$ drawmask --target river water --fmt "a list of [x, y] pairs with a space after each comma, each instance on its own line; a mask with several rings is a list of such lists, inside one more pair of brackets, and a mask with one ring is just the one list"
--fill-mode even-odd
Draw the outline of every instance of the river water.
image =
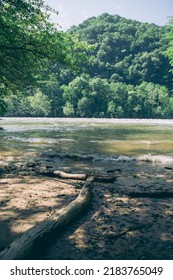
[[119, 119], [84, 119], [62, 118], [1, 118], [0, 125], [4, 130], [0, 130], [0, 157], [31, 155], [43, 152], [53, 152], [61, 154], [68, 154], [91, 155], [98, 159], [114, 161], [121, 160], [125, 161], [136, 160], [157, 161], [169, 163], [173, 163], [173, 120]]

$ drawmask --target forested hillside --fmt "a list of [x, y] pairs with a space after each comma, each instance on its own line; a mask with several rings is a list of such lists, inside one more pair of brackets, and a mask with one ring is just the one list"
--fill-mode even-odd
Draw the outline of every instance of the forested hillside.
[[80, 69], [74, 74], [67, 67], [51, 64], [52, 74], [46, 71], [39, 74], [45, 79], [41, 79], [38, 87], [32, 90], [23, 97], [20, 93], [8, 95], [5, 99], [8, 109], [7, 116], [21, 116], [82, 117], [117, 117], [140, 118], [169, 118], [173, 117], [173, 102], [172, 81], [173, 77], [170, 64], [168, 58], [165, 53], [168, 47], [168, 40], [165, 35], [166, 33], [166, 27], [126, 19], [116, 15], [110, 15], [105, 13], [100, 16], [88, 19], [78, 26], [73, 26], [68, 32], [81, 41], [84, 41], [93, 46], [89, 53], [87, 60], [81, 60]]

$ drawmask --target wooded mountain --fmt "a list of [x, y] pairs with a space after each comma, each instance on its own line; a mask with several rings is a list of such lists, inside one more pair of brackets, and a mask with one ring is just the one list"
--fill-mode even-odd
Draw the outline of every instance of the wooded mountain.
[[130, 84], [137, 85], [144, 81], [156, 83], [171, 88], [172, 81], [172, 77], [169, 72], [170, 68], [169, 62], [164, 53], [166, 51], [168, 42], [166, 41], [165, 36], [166, 28], [154, 24], [142, 23], [134, 20], [130, 20], [116, 15], [110, 15], [106, 13], [98, 17], [93, 17], [85, 21], [77, 27], [72, 27], [70, 31], [73, 34], [78, 34], [80, 39], [88, 42], [92, 44], [98, 45], [93, 54], [94, 58], [93, 64], [87, 71], [92, 77], [97, 76], [114, 81], [124, 82]]
[[[168, 40], [165, 35], [167, 31], [166, 26], [159, 26], [154, 24], [142, 23], [134, 20], [130, 20], [116, 15], [112, 15], [105, 13], [97, 17], [93, 17], [86, 20], [78, 26], [72, 26], [68, 32], [81, 41], [86, 42], [93, 47], [88, 56], [88, 60], [81, 61], [81, 69], [76, 74], [72, 74], [68, 68], [52, 65], [52, 74], [47, 77], [47, 81], [40, 83], [40, 87], [34, 92], [30, 93], [31, 96], [22, 98], [15, 95], [11, 96], [5, 99], [9, 108], [8, 115], [29, 116], [47, 116], [92, 117], [137, 117], [156, 118], [161, 117], [168, 118], [173, 117], [172, 75], [171, 68], [166, 52], [168, 45]], [[44, 71], [41, 76], [49, 75]]]

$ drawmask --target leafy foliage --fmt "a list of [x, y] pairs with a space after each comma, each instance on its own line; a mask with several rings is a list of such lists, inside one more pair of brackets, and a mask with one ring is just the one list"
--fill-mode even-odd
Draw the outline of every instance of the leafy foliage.
[[[45, 45], [50, 40], [48, 51], [43, 57], [36, 59], [33, 54], [28, 54], [32, 59], [27, 61], [28, 64], [25, 70], [30, 71], [26, 76], [32, 78], [28, 82], [28, 86], [32, 84], [33, 77], [39, 79], [39, 83], [37, 84], [39, 95], [32, 91], [29, 87], [24, 90], [23, 84], [17, 76], [11, 76], [20, 82], [22, 89], [18, 91], [26, 92], [32, 97], [30, 98], [14, 96], [20, 101], [15, 114], [22, 115], [28, 115], [27, 108], [30, 108], [30, 116], [48, 116], [59, 117], [63, 116], [72, 117], [119, 117], [152, 118], [173, 117], [173, 111], [172, 82], [173, 77], [169, 60], [173, 63], [173, 49], [172, 45], [173, 39], [173, 25], [171, 20], [168, 26], [158, 26], [154, 24], [143, 23], [136, 21], [123, 18], [117, 15], [110, 15], [106, 13], [99, 16], [88, 19], [78, 26], [73, 26], [68, 32], [64, 33], [55, 31], [53, 26], [47, 22], [46, 14], [41, 15], [48, 26], [48, 29], [44, 30], [44, 24], [32, 36], [38, 36], [39, 44], [43, 44], [39, 50], [45, 51], [46, 47], [44, 44], [44, 33], [46, 37]], [[44, 102], [40, 104], [43, 110], [36, 114], [31, 101], [35, 99], [43, 98]], [[14, 115], [12, 108], [9, 104], [8, 115]], [[39, 67], [43, 70], [40, 74], [36, 74]], [[38, 62], [32, 67], [33, 58]], [[14, 98], [11, 95], [7, 103]], [[23, 68], [24, 59], [20, 68]], [[31, 104], [26, 106], [27, 101]], [[1, 85], [5, 85], [5, 80]], [[42, 66], [48, 65], [48, 68]], [[51, 69], [51, 75], [48, 69]]]
[[48, 60], [46, 59], [58, 59], [59, 56], [62, 61], [65, 59], [61, 50], [62, 46], [63, 36], [59, 33], [56, 32], [52, 24], [48, 22], [46, 14], [42, 12], [41, 8], [44, 7], [42, 1], [35, 1], [15, 0], [11, 1], [7, 0], [0, 1], [0, 58], [1, 62], [0, 73], [0, 84], [11, 90], [22, 88], [24, 86], [29, 86], [35, 82], [35, 76]]
[[168, 40], [169, 40], [169, 45], [167, 51], [167, 56], [169, 57], [172, 67], [173, 65], [173, 17], [170, 17], [169, 20], [169, 22], [167, 26], [167, 31], [166, 35]]
[[172, 75], [170, 71], [171, 67], [168, 59], [165, 54], [169, 41], [165, 35], [167, 31], [165, 27], [161, 27], [154, 24], [141, 23], [133, 20], [128, 20], [117, 15], [113, 16], [108, 14], [104, 14], [98, 17], [93, 17], [85, 21], [78, 26], [73, 26], [70, 31], [73, 35], [78, 34], [81, 41], [85, 40], [90, 44], [94, 44], [98, 46], [92, 52], [94, 59], [86, 67], [87, 75], [83, 75], [76, 77], [65, 86], [61, 87], [65, 104], [63, 108], [70, 107], [74, 114], [68, 114], [69, 110], [64, 110], [64, 115], [69, 116], [96, 117], [136, 117], [140, 118], [144, 117], [148, 118], [167, 117], [172, 117]]
[[[43, 78], [41, 71], [51, 69], [50, 65], [55, 64], [59, 67], [65, 65], [71, 68], [71, 71], [77, 71], [79, 66], [84, 59], [85, 61], [85, 52], [87, 52], [87, 48], [85, 43], [79, 42], [78, 38], [70, 36], [70, 34], [62, 32], [58, 32], [56, 27], [49, 21], [49, 13], [50, 7], [44, 5], [44, 1], [14, 0], [2, 0], [0, 3], [0, 62], [0, 93], [2, 99], [3, 92], [6, 94], [10, 92], [16, 93], [18, 91], [25, 93], [27, 89], [37, 85], [38, 86], [37, 82]], [[3, 103], [1, 100], [1, 111], [4, 111]]]
[[143, 23], [123, 18], [117, 15], [113, 16], [106, 13], [98, 17], [94, 17], [85, 21], [77, 27], [72, 27], [71, 31], [72, 35], [78, 33], [81, 40], [86, 40], [90, 43], [97, 44], [97, 48], [94, 54], [95, 55], [94, 64], [89, 67], [89, 74], [93, 77], [98, 75], [102, 78], [113, 79], [119, 82], [123, 82], [129, 84], [139, 84], [144, 81], [165, 85], [170, 88], [172, 87], [171, 81], [172, 77], [169, 71], [170, 67], [168, 59], [165, 57], [164, 53], [168, 45], [168, 40], [165, 38], [166, 28], [153, 24]]
[[38, 90], [36, 90], [32, 96], [30, 96], [24, 97], [20, 95], [16, 95], [8, 96], [5, 98], [5, 101], [9, 109], [10, 115], [15, 116], [25, 116], [32, 117], [30, 116], [39, 117], [37, 116], [43, 117], [47, 116], [50, 112], [51, 104], [51, 102], [48, 97]]

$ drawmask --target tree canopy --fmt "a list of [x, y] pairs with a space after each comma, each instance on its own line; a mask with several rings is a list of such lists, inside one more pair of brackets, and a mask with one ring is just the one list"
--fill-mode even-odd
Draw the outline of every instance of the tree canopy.
[[41, 70], [50, 68], [53, 63], [59, 65], [57, 66], [68, 65], [75, 69], [77, 62], [82, 61], [81, 53], [84, 56], [85, 45], [78, 42], [77, 37], [73, 38], [67, 33], [58, 31], [55, 25], [50, 22], [49, 15], [50, 7], [44, 5], [44, 1], [39, 0], [35, 1], [23, 0], [2, 0], [0, 3], [0, 62], [0, 94], [1, 96], [0, 101], [1, 111], [5, 110], [5, 105], [3, 97], [7, 92], [12, 91], [12, 92], [21, 91], [36, 84], [40, 77], [40, 72]]
[[168, 49], [167, 50], [167, 54], [170, 60], [171, 66], [173, 66], [173, 17], [170, 17], [169, 20], [167, 27], [167, 34], [166, 34], [169, 41]]
[[4, 0], [0, 2], [0, 58], [1, 62], [0, 73], [0, 83], [5, 87], [12, 89], [16, 87], [33, 84], [34, 74], [38, 73], [37, 71], [46, 63], [47, 59], [52, 59], [59, 58], [62, 62], [64, 58], [61, 48], [62, 48], [62, 37], [61, 33], [56, 33], [52, 24], [48, 22], [46, 14], [42, 12], [41, 8], [44, 7], [42, 1], [8, 0]]
[[[43, 4], [40, 0], [40, 6], [35, 5], [30, 1], [14, 0], [13, 3], [27, 3], [33, 10], [33, 22], [30, 17], [32, 13], [28, 15], [28, 29], [21, 27], [27, 39], [28, 34], [35, 43], [28, 45], [28, 41], [23, 45], [19, 39], [18, 20], [10, 25], [16, 34], [16, 38], [12, 44], [28, 48], [26, 52], [22, 49], [2, 49], [6, 55], [2, 59], [6, 60], [9, 67], [0, 69], [1, 88], [6, 87], [11, 89], [16, 88], [19, 92], [19, 96], [11, 94], [2, 99], [2, 108], [8, 103], [8, 116], [34, 116], [34, 115], [57, 117], [67, 116], [72, 117], [111, 117], [164, 118], [173, 116], [173, 101], [172, 83], [173, 77], [170, 60], [173, 66], [173, 25], [171, 19], [168, 26], [160, 26], [153, 24], [143, 23], [133, 20], [126, 19], [117, 15], [110, 15], [105, 13], [97, 17], [91, 17], [78, 26], [74, 26], [67, 32], [57, 32], [56, 28], [50, 23], [47, 8], [42, 11]], [[43, 98], [42, 110], [36, 113], [31, 101]], [[39, 82], [36, 89], [30, 89], [31, 85], [35, 83], [35, 79]], [[31, 98], [21, 96], [25, 91]], [[11, 34], [5, 43], [11, 45], [10, 40]], [[25, 110], [29, 101], [31, 110]], [[79, 71], [72, 71], [67, 65]], [[21, 17], [21, 25], [26, 21]], [[15, 104], [19, 104], [14, 113]], [[0, 35], [0, 46], [3, 41]], [[41, 25], [37, 28], [39, 22], [41, 18]], [[19, 66], [15, 64], [19, 58]], [[29, 21], [33, 23], [30, 28]], [[12, 1], [2, 1], [7, 3]]]
[[100, 16], [88, 19], [78, 26], [73, 26], [70, 31], [73, 34], [79, 34], [79, 38], [93, 44], [97, 44], [97, 47], [94, 53], [95, 57], [93, 65], [90, 65], [88, 71], [91, 77], [98, 76], [116, 81], [123, 82], [136, 85], [144, 81], [156, 83], [172, 88], [172, 76], [169, 72], [170, 68], [169, 59], [165, 56], [165, 52], [168, 46], [168, 40], [165, 36], [167, 31], [165, 26], [160, 26], [153, 24], [144, 23], [124, 18], [117, 15], [110, 15], [105, 13]]

